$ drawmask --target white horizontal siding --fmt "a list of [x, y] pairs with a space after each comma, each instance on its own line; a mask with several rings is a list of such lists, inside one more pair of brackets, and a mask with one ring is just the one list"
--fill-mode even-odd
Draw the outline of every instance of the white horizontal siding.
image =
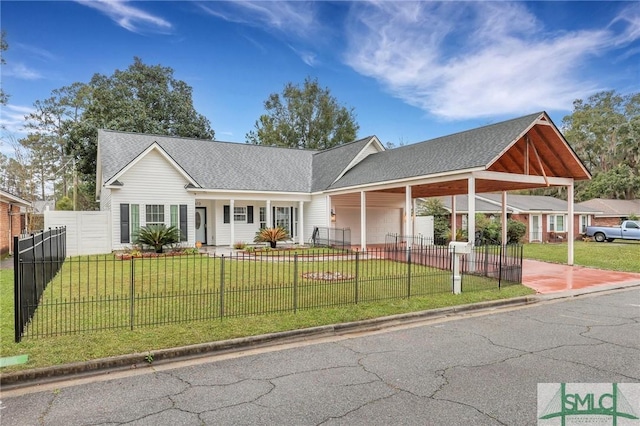
[[185, 190], [185, 186], [188, 182], [158, 151], [152, 150], [129, 169], [118, 180], [124, 185], [120, 188], [111, 190], [112, 238], [114, 250], [123, 249], [131, 244], [120, 244], [120, 204], [138, 204], [140, 213], [140, 226], [146, 226], [146, 205], [164, 205], [164, 221], [166, 225], [170, 226], [170, 205], [187, 204], [188, 226], [187, 244], [192, 247], [195, 243], [195, 229], [194, 225], [195, 211], [195, 196]]

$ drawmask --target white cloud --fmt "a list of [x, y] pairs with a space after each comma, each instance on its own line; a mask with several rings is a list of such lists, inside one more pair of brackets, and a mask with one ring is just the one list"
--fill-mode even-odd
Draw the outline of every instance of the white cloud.
[[351, 10], [350, 23], [347, 27], [348, 47], [344, 61], [356, 71], [379, 81], [395, 96], [432, 114], [448, 119], [463, 119], [504, 114], [523, 113], [544, 109], [550, 110], [570, 109], [573, 99], [601, 88], [580, 76], [580, 68], [590, 56], [640, 37], [638, 15], [624, 14], [625, 28], [619, 35], [608, 29], [550, 34], [524, 4], [496, 2], [455, 2], [433, 3], [378, 2], [374, 3], [355, 3]]
[[37, 71], [30, 68], [22, 63], [18, 62], [8, 62], [7, 64], [3, 65], [2, 74], [3, 77], [12, 77], [25, 80], [36, 80], [44, 77]]
[[293, 2], [281, 1], [236, 1], [232, 2], [216, 2], [200, 3], [199, 7], [207, 13], [230, 22], [240, 23], [262, 28], [279, 30], [284, 33], [305, 37], [312, 33], [315, 26], [315, 9], [313, 3], [297, 1]]
[[18, 134], [18, 137], [23, 137], [26, 133], [24, 127], [26, 123], [25, 116], [35, 111], [34, 108], [11, 104], [8, 104], [0, 107], [0, 126], [4, 129], [6, 133], [13, 134]]
[[[236, 2], [217, 2], [199, 3], [199, 7], [208, 14], [227, 21], [250, 26], [274, 33], [278, 37], [296, 41], [296, 44], [307, 42], [314, 42], [314, 38], [321, 32], [321, 24], [316, 19], [315, 5], [309, 2], [261, 1], [238, 1]], [[317, 54], [308, 48], [295, 47], [289, 42], [288, 47], [307, 65], [313, 67], [317, 65]], [[265, 47], [249, 37], [244, 37], [258, 47], [261, 52], [265, 54]]]
[[137, 7], [130, 6], [126, 0], [75, 0], [81, 4], [95, 9], [105, 14], [123, 28], [129, 31], [138, 33], [146, 31], [160, 32], [163, 33], [169, 32], [172, 28], [172, 24], [161, 17], [155, 16]]

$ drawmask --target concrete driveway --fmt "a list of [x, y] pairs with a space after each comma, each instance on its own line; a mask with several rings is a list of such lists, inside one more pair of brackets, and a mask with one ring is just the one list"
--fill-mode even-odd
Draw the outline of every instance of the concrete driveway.
[[579, 266], [571, 266], [524, 259], [523, 262], [523, 284], [535, 290], [539, 293], [549, 293], [579, 289], [596, 286], [636, 282], [640, 285], [640, 274], [636, 273], [623, 272], [604, 270]]

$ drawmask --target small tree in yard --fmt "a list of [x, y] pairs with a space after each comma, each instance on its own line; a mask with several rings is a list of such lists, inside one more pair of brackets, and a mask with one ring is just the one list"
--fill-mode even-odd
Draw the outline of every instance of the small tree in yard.
[[163, 246], [177, 243], [180, 239], [180, 232], [177, 227], [173, 226], [167, 228], [164, 224], [159, 225], [150, 225], [143, 227], [141, 227], [136, 236], [135, 241], [138, 243], [154, 247], [156, 253], [163, 253]]
[[275, 248], [278, 241], [288, 240], [289, 236], [288, 231], [280, 227], [274, 228], [264, 228], [259, 230], [254, 238], [254, 242], [269, 242], [271, 247], [271, 248]]

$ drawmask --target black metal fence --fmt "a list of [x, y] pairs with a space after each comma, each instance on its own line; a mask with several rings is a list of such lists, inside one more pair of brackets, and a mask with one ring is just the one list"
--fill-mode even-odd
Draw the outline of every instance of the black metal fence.
[[26, 237], [14, 237], [14, 305], [15, 327], [15, 341], [19, 342], [27, 324], [33, 317], [43, 294], [46, 290], [48, 285], [56, 275], [63, 265], [66, 255], [66, 228], [62, 227], [39, 232]]
[[[239, 253], [226, 257], [211, 257], [203, 255], [190, 255], [134, 258], [114, 255], [72, 257], [67, 259], [62, 268], [39, 298], [25, 298], [23, 307], [33, 314], [24, 331], [23, 336], [38, 337], [110, 329], [129, 329], [165, 324], [284, 312], [295, 312], [306, 309], [347, 305], [365, 302], [448, 293], [452, 292], [451, 253], [443, 246], [424, 246], [401, 250], [374, 249], [364, 253], [338, 250], [280, 251]], [[463, 292], [498, 288], [501, 284], [490, 274], [478, 274], [479, 266], [463, 277]], [[33, 259], [19, 263], [22, 270], [36, 270], [46, 265], [46, 261]], [[496, 259], [489, 257], [487, 262], [493, 266]]]
[[344, 249], [351, 249], [351, 232], [350, 228], [317, 227], [314, 227], [310, 241], [313, 246], [320, 247], [330, 247]]

